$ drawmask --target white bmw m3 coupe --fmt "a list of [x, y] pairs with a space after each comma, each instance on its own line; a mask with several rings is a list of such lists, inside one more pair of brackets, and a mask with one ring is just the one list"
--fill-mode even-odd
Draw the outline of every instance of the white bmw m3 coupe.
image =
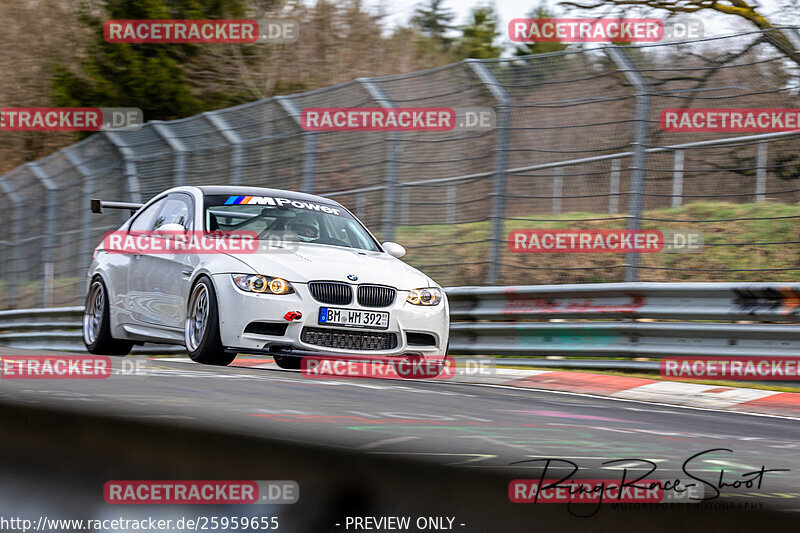
[[92, 200], [92, 211], [99, 213], [105, 208], [128, 209], [136, 213], [116, 231], [109, 233], [95, 250], [88, 274], [83, 336], [88, 351], [94, 354], [120, 355], [145, 342], [182, 344], [195, 362], [218, 365], [230, 365], [237, 353], [268, 354], [283, 368], [298, 368], [301, 356], [312, 354], [375, 356], [443, 356], [448, 346], [449, 310], [445, 292], [429, 277], [399, 260], [406, 250], [392, 242], [380, 244], [361, 222], [339, 203], [319, 196], [265, 188], [183, 186], [164, 191], [144, 205]]

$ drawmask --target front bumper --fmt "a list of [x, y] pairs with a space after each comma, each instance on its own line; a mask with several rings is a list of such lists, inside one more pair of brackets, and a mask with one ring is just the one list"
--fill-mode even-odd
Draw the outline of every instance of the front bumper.
[[[398, 290], [392, 306], [380, 308], [362, 307], [355, 301], [346, 306], [331, 305], [318, 302], [311, 295], [305, 283], [291, 283], [296, 292], [286, 295], [256, 294], [242, 291], [235, 286], [230, 274], [214, 275], [214, 284], [217, 293], [221, 339], [224, 346], [244, 352], [259, 353], [266, 351], [291, 349], [320, 353], [346, 355], [401, 355], [405, 354], [444, 355], [449, 335], [449, 313], [446, 295], [438, 306], [416, 306], [406, 302], [408, 291]], [[389, 311], [389, 328], [384, 330], [369, 328], [351, 328], [318, 324], [319, 307], [339, 307], [369, 311]], [[372, 339], [385, 334], [396, 335], [396, 347], [389, 349], [345, 349], [329, 347], [307, 341], [322, 338], [326, 332], [365, 334]], [[286, 326], [284, 334], [268, 334], [245, 332], [247, 326], [255, 322], [269, 325]], [[300, 320], [288, 321], [283, 318], [289, 311], [298, 311], [303, 315]], [[419, 336], [414, 334], [430, 335], [432, 345], [419, 345]], [[409, 344], [408, 333], [412, 333], [412, 344]], [[303, 328], [308, 329], [303, 336]]]

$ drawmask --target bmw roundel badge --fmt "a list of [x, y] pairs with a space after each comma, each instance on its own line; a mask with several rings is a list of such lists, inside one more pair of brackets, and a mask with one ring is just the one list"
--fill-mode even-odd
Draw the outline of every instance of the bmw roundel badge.
[[357, 281], [358, 279], [359, 278], [355, 275], [351, 274], [349, 275], [347, 275], [347, 279], [351, 280], [352, 281]]

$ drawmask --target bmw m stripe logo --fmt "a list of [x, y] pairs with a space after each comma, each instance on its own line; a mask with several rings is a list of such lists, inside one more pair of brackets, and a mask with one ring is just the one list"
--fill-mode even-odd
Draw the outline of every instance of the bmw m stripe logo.
[[290, 206], [299, 209], [304, 209], [343, 216], [341, 209], [322, 204], [294, 199], [288, 198], [281, 198], [265, 196], [230, 196], [225, 200], [224, 205], [260, 205], [278, 207]]

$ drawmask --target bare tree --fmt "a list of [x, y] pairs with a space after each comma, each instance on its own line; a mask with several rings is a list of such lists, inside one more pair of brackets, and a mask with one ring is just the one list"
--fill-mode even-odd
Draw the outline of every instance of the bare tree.
[[[760, 30], [771, 30], [764, 33], [764, 39], [800, 66], [800, 52], [793, 41], [798, 40], [792, 38], [783, 27], [772, 23], [766, 16], [761, 13], [761, 6], [754, 2], [750, 3], [745, 0], [598, 0], [586, 3], [568, 0], [559, 3], [561, 5], [590, 10], [606, 7], [628, 8], [633, 7], [658, 9], [667, 11], [672, 15], [694, 13], [705, 10], [710, 10], [725, 14], [736, 16], [749, 22]], [[784, 0], [785, 5], [797, 7], [797, 0]]]
[[[18, 2], [0, 2], [0, 20], [6, 22], [0, 36], [0, 55], [3, 59], [3, 74], [0, 78], [0, 104], [4, 107], [45, 107], [53, 105], [51, 80], [55, 63], [72, 64], [76, 63], [82, 45], [88, 36], [78, 21], [72, 0], [26, 0]], [[56, 149], [74, 142], [78, 137], [73, 133], [7, 132], [0, 134], [0, 175], [25, 162], [39, 159]]]

